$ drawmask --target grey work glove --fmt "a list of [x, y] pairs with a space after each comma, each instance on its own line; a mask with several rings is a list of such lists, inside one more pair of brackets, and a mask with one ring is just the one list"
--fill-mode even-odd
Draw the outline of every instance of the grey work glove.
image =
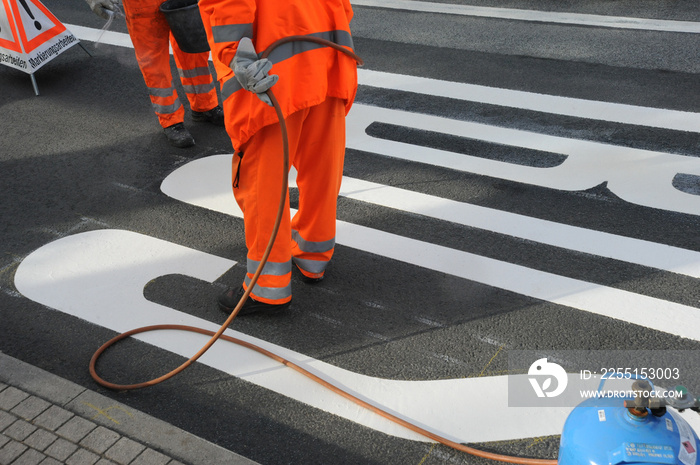
[[232, 61], [232, 67], [236, 78], [243, 88], [254, 93], [264, 102], [268, 105], [272, 106], [271, 99], [264, 93], [269, 89], [277, 82], [279, 76], [268, 74], [272, 67], [272, 63], [267, 59], [259, 59], [252, 42], [250, 38], [244, 37], [239, 42], [237, 51]]
[[110, 12], [115, 13], [118, 8], [118, 0], [86, 0], [86, 1], [94, 13], [101, 17], [105, 19], [110, 19]]

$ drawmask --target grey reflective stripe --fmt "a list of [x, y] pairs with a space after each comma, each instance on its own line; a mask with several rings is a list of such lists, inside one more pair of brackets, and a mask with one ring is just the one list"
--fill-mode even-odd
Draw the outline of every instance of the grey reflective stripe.
[[236, 92], [242, 89], [242, 87], [238, 81], [234, 76], [227, 80], [221, 87], [222, 100], [226, 101], [225, 100]]
[[[292, 265], [291, 260], [286, 262], [272, 262], [268, 261], [265, 265], [261, 274], [276, 276], [283, 276], [291, 272]], [[253, 274], [256, 272], [260, 262], [252, 260], [248, 258], [247, 261], [247, 273]]]
[[168, 114], [173, 113], [179, 109], [182, 105], [180, 101], [176, 100], [175, 102], [170, 105], [161, 105], [153, 103], [152, 105], [156, 113], [164, 114]]
[[297, 230], [292, 230], [292, 239], [298, 244], [300, 249], [304, 252], [311, 253], [321, 253], [329, 251], [333, 249], [335, 245], [335, 238], [331, 239], [327, 241], [318, 242], [308, 241], [302, 238]]
[[183, 85], [183, 89], [184, 89], [186, 93], [193, 94], [205, 94], [209, 92], [215, 88], [214, 82], [208, 84], [192, 85]]
[[253, 23], [248, 24], [235, 24], [214, 26], [212, 27], [213, 39], [215, 43], [236, 42], [245, 37], [253, 37]]
[[[264, 298], [272, 300], [279, 300], [284, 299], [291, 296], [291, 283], [287, 286], [280, 288], [266, 287], [262, 287], [257, 284], [254, 287], [252, 292], [255, 296]], [[245, 280], [246, 286], [249, 286], [250, 280], [246, 275]]]
[[310, 273], [316, 274], [323, 273], [329, 261], [321, 261], [304, 259], [296, 258], [295, 256], [294, 261], [298, 267]]
[[149, 95], [156, 97], [169, 97], [173, 95], [174, 93], [174, 89], [173, 87], [163, 88], [156, 88], [148, 87]]
[[[308, 51], [326, 47], [325, 45], [319, 44], [313, 42], [299, 41], [295, 41], [280, 45], [272, 51], [268, 57], [273, 64], [278, 63], [298, 54]], [[348, 31], [339, 30], [308, 34], [309, 37], [314, 37], [324, 39], [335, 43], [339, 45], [346, 46], [354, 50], [352, 37]]]
[[178, 68], [178, 73], [180, 77], [188, 78], [192, 78], [196, 77], [209, 75], [210, 71], [208, 67], [198, 67], [193, 69], [183, 70]]
[[[311, 42], [297, 41], [281, 45], [273, 50], [268, 58], [273, 64], [278, 63], [300, 53], [307, 51], [325, 47], [324, 45]], [[351, 34], [348, 31], [340, 30], [309, 34], [309, 36], [325, 39], [340, 45], [349, 47], [354, 50], [354, 46]], [[222, 85], [221, 92], [223, 101], [224, 100], [243, 88], [235, 77], [232, 77]], [[228, 65], [233, 69], [233, 62]]]

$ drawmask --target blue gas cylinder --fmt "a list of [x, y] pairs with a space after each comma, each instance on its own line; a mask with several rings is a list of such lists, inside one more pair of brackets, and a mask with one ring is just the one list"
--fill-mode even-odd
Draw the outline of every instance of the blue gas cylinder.
[[623, 405], [625, 398], [602, 398], [585, 400], [571, 412], [566, 421], [561, 435], [558, 465], [639, 465], [658, 464], [681, 465], [699, 465], [697, 448], [700, 444], [697, 435], [689, 424], [677, 413], [670, 408], [661, 416], [655, 416], [650, 413], [643, 416], [633, 414]]

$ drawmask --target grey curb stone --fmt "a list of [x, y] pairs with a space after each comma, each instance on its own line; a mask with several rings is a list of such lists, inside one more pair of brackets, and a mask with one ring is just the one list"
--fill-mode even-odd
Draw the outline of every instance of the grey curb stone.
[[46, 456], [40, 452], [30, 448], [25, 451], [15, 462], [22, 465], [37, 465], [44, 460]]
[[43, 461], [42, 461], [40, 465], [62, 465], [61, 463], [50, 457], [48, 457]]
[[14, 408], [10, 412], [26, 420], [30, 420], [34, 418], [50, 407], [50, 403], [35, 396], [30, 396], [24, 400]]
[[0, 450], [0, 463], [10, 463], [18, 457], [28, 449], [28, 447], [17, 441], [11, 440], [3, 446]]
[[78, 416], [75, 416], [56, 430], [56, 434], [76, 443], [81, 440], [98, 426], [94, 423]]
[[10, 386], [6, 389], [0, 393], [0, 408], [6, 410], [10, 410], [16, 406], [28, 396], [27, 394], [12, 386]]
[[63, 438], [59, 438], [47, 448], [44, 452], [48, 455], [60, 461], [64, 461], [74, 453], [78, 448], [78, 446], [74, 444]]
[[123, 437], [110, 448], [103, 454], [108, 458], [118, 463], [128, 464], [142, 452], [145, 448], [144, 446], [126, 437]]
[[67, 465], [92, 465], [97, 462], [100, 458], [99, 456], [87, 450], [83, 449], [78, 449], [66, 462]]
[[51, 431], [55, 431], [62, 425], [70, 419], [73, 415], [72, 413], [56, 405], [53, 405], [33, 420], [35, 424]]
[[80, 445], [97, 453], [102, 454], [116, 442], [120, 436], [119, 434], [109, 429], [102, 426], [99, 426], [80, 442]]
[[16, 421], [18, 417], [16, 417], [10, 413], [0, 410], [0, 431], [4, 430], [6, 428]]
[[169, 458], [166, 456], [152, 449], [146, 449], [129, 465], [174, 465], [171, 463], [169, 464]]
[[44, 450], [55, 441], [57, 440], [57, 436], [49, 432], [42, 429], [38, 429], [23, 442], [36, 450], [42, 451]]
[[[96, 423], [118, 432], [124, 436], [136, 439], [145, 444], [186, 464], [249, 465], [256, 463], [244, 457], [238, 455], [173, 426], [92, 391], [87, 390], [66, 406], [78, 414]], [[101, 413], [108, 411], [109, 417]]]
[[[151, 416], [0, 352], [0, 410], [11, 411], [32, 395], [40, 399], [30, 400], [17, 411], [30, 415], [45, 406], [42, 401], [52, 404], [31, 420], [36, 427], [23, 436], [34, 449], [41, 450], [46, 456], [40, 465], [67, 464], [66, 459], [77, 463], [88, 463], [91, 456], [83, 452], [79, 455], [75, 452], [82, 447], [103, 456], [93, 465], [119, 465], [124, 458], [139, 464], [196, 465], [256, 465], [257, 463]], [[8, 438], [0, 448], [0, 462], [5, 460], [9, 463], [29, 449], [19, 440]], [[26, 423], [22, 415], [4, 414], [0, 413], [0, 420], [11, 426], [20, 421]], [[47, 444], [51, 437], [45, 433], [40, 438], [36, 425], [61, 436]], [[170, 461], [162, 462], [163, 457], [171, 457]], [[23, 429], [21, 423], [16, 430]], [[107, 431], [117, 432], [117, 436]], [[33, 454], [27, 458], [39, 456]]]
[[31, 424], [23, 420], [17, 420], [2, 433], [11, 438], [21, 442], [23, 441], [34, 432], [37, 428]]

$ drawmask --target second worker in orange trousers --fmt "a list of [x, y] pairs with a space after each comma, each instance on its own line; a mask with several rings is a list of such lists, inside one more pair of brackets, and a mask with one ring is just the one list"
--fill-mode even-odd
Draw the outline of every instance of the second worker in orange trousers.
[[[195, 145], [194, 139], [184, 124], [185, 111], [173, 83], [173, 77], [171, 72], [169, 47], [171, 46], [180, 80], [191, 108], [191, 120], [224, 126], [223, 111], [219, 105], [214, 79], [209, 69], [209, 52], [189, 53], [182, 51], [172, 35], [167, 20], [159, 8], [164, 0], [123, 0], [124, 14], [138, 64], [146, 85], [153, 109], [166, 136], [171, 145], [183, 148]], [[118, 9], [117, 0], [86, 0], [95, 13], [106, 19]]]

